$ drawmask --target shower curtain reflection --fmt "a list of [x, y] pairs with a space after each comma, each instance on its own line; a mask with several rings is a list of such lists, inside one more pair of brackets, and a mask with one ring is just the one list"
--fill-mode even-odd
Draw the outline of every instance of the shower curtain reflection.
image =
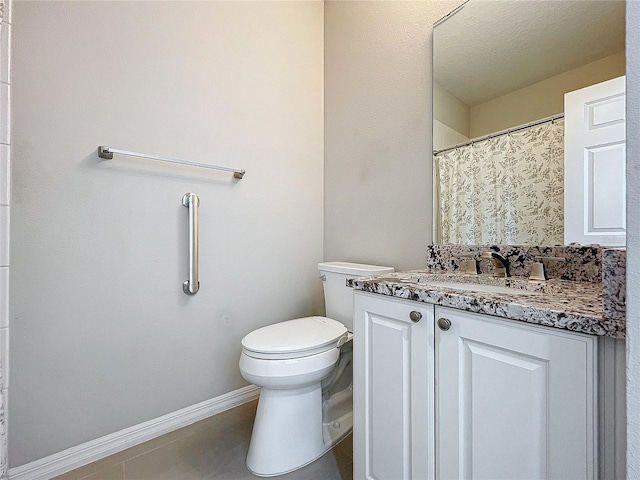
[[434, 156], [437, 211], [436, 243], [471, 244], [563, 244], [564, 120], [558, 119], [438, 153]]

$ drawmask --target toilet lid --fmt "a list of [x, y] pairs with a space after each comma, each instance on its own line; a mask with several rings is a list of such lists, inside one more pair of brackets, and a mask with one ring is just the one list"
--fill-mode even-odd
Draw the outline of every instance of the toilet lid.
[[347, 334], [347, 329], [342, 323], [325, 317], [315, 316], [302, 318], [281, 322], [257, 329], [244, 337], [241, 342], [244, 349], [258, 353], [272, 353], [276, 354], [285, 353], [302, 353], [311, 352], [316, 353], [324, 347], [331, 348], [337, 346], [338, 340]]

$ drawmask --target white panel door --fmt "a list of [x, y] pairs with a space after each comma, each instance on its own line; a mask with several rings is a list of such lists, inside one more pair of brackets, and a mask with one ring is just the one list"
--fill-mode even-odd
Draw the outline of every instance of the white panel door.
[[565, 244], [576, 242], [583, 244], [626, 245], [626, 213], [625, 164], [626, 160], [625, 123], [625, 76], [565, 94], [565, 233], [564, 240]]
[[[433, 306], [360, 292], [355, 292], [354, 343], [354, 478], [361, 479], [393, 480], [428, 479], [434, 478], [433, 337]], [[414, 319], [418, 313], [422, 318], [416, 322], [409, 319], [413, 311]]]
[[595, 477], [595, 375], [593, 353], [595, 338], [483, 315], [436, 307], [436, 323], [441, 318], [449, 320], [452, 326], [446, 331], [436, 328], [436, 479], [591, 479]]

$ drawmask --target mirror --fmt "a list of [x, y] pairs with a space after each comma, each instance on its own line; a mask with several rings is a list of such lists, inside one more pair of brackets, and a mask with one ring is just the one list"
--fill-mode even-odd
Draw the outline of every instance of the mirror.
[[[433, 52], [434, 243], [488, 244], [563, 244], [564, 140], [564, 94], [625, 75], [625, 2], [616, 0], [592, 1], [470, 0], [441, 20], [434, 27]], [[468, 225], [475, 225], [475, 231], [469, 233]]]

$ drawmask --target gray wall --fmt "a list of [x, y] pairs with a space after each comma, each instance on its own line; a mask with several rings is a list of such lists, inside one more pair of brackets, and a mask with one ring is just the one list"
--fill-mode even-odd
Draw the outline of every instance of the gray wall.
[[[323, 312], [321, 283], [317, 279], [316, 263], [322, 260], [323, 122], [323, 6], [321, 2], [19, 2], [14, 5], [13, 56], [13, 204], [12, 209], [10, 454], [11, 468], [101, 436], [246, 386], [237, 369], [241, 336], [266, 323]], [[190, 298], [182, 293], [181, 282], [187, 278], [186, 211], [179, 201], [188, 190], [200, 195], [200, 293]], [[245, 179], [235, 182], [230, 175], [121, 157], [106, 161], [96, 158], [98, 144], [247, 169]]]
[[384, 1], [326, 1], [325, 6], [325, 226], [324, 251], [326, 260], [348, 260], [389, 265], [402, 270], [424, 267], [426, 260], [425, 245], [432, 240], [431, 138], [432, 134], [431, 107], [431, 35], [433, 23], [463, 2], [459, 1], [412, 1], [406, 2]]
[[632, 479], [640, 478], [640, 299], [637, 294], [640, 290], [640, 134], [640, 61], [640, 1], [627, 1], [626, 23], [627, 47], [626, 53], [627, 57], [626, 77], [627, 85], [627, 183], [628, 198], [627, 203], [627, 378], [627, 478]]

